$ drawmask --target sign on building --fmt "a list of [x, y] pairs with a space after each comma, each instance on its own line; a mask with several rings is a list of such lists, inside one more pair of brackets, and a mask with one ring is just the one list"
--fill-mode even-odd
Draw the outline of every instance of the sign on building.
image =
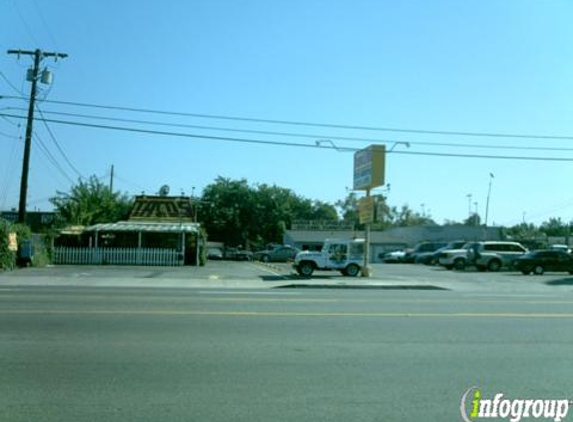
[[17, 234], [13, 232], [10, 232], [8, 236], [8, 249], [11, 251], [16, 252], [18, 249], [17, 238]]
[[367, 148], [354, 153], [354, 166], [353, 189], [356, 190], [368, 190], [385, 184], [385, 145], [372, 145]]

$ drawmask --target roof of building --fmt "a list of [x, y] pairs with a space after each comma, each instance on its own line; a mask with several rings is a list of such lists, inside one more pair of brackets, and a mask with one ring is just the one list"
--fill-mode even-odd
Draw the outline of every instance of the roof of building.
[[189, 233], [198, 233], [201, 225], [197, 223], [181, 222], [156, 222], [134, 221], [119, 221], [121, 222], [98, 224], [90, 226], [85, 229], [86, 231], [111, 232], [147, 232], [170, 233], [180, 233], [184, 232]]

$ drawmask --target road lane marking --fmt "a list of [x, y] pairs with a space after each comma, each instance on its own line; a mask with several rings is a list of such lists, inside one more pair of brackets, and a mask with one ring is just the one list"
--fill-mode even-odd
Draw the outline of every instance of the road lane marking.
[[134, 316], [199, 316], [244, 317], [292, 317], [353, 318], [357, 317], [364, 318], [458, 318], [462, 319], [481, 318], [522, 319], [573, 319], [573, 313], [470, 313], [466, 312], [458, 313], [428, 313], [388, 312], [384, 313], [376, 312], [287, 312], [261, 311], [181, 311], [163, 310], [149, 311], [139, 310], [51, 310], [25, 309], [23, 310], [0, 310], [0, 315], [111, 315]]
[[297, 292], [275, 291], [277, 290], [269, 291], [248, 291], [216, 290], [211, 291], [199, 291], [196, 293], [203, 295], [275, 295], [279, 296], [296, 295], [301, 295], [301, 292]]

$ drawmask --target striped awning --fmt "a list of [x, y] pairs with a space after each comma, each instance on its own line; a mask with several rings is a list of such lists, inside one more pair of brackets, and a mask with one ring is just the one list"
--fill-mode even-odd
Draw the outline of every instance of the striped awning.
[[121, 222], [112, 223], [98, 224], [87, 227], [85, 230], [89, 232], [146, 232], [169, 233], [199, 233], [200, 223], [179, 222], [175, 223], [169, 222], [162, 222], [120, 221]]

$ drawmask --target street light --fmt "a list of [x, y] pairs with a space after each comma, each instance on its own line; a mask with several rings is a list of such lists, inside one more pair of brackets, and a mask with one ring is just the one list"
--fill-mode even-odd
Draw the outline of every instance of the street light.
[[472, 211], [471, 213], [471, 208], [472, 194], [470, 193], [465, 196], [468, 198], [468, 217], [471, 217]]
[[493, 182], [494, 177], [493, 173], [490, 172], [490, 176], [489, 183], [487, 199], [486, 203], [485, 222], [485, 227], [487, 228], [488, 219], [489, 207], [490, 198], [492, 185], [492, 180]]

